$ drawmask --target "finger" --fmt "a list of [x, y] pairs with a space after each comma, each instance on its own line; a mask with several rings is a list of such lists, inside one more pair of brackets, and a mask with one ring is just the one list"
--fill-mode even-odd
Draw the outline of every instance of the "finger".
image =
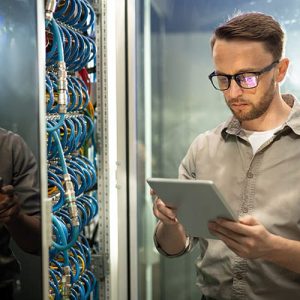
[[160, 198], [156, 198], [153, 205], [153, 212], [155, 216], [163, 222], [169, 224], [176, 224], [178, 221], [176, 217], [175, 211], [172, 209], [168, 208]]
[[214, 221], [222, 227], [230, 230], [233, 232], [238, 233], [236, 234], [247, 236], [252, 235], [251, 227], [253, 226], [249, 225], [243, 224], [239, 222], [230, 221], [225, 219], [218, 219]]
[[18, 204], [14, 203], [16, 202], [10, 201], [4, 201], [0, 203], [0, 214], [6, 211], [12, 207]]
[[157, 198], [156, 201], [156, 206], [159, 212], [160, 212], [166, 216], [171, 219], [175, 219], [176, 217], [176, 210], [167, 206], [166, 205], [160, 198]]
[[160, 219], [161, 218], [161, 214], [157, 206], [158, 197], [156, 197], [153, 203], [153, 213], [156, 217]]
[[179, 221], [175, 218], [170, 218], [162, 213], [156, 208], [154, 208], [153, 211], [154, 215], [162, 222], [165, 224], [169, 224], [171, 225], [179, 223], [177, 222]]
[[5, 201], [5, 200], [7, 196], [6, 194], [1, 193], [1, 188], [0, 191], [0, 203], [4, 201]]
[[156, 192], [152, 189], [150, 189], [150, 194], [151, 196], [155, 196], [156, 194]]
[[216, 233], [220, 234], [226, 237], [239, 243], [243, 237], [244, 236], [218, 224], [217, 222], [209, 222], [208, 225], [209, 229]]
[[13, 196], [12, 195], [2, 194], [0, 192], [0, 210], [5, 209], [9, 207], [10, 207], [16, 203], [16, 202]]
[[12, 195], [14, 191], [14, 187], [11, 185], [6, 185], [1, 188], [1, 192], [8, 195]]
[[245, 225], [252, 225], [252, 226], [256, 225], [260, 225], [260, 224], [257, 219], [250, 215], [245, 215], [247, 216], [244, 216], [240, 218], [239, 217], [239, 222]]
[[11, 222], [13, 220], [17, 217], [20, 211], [20, 209], [18, 205], [14, 205], [14, 206], [4, 212], [0, 214], [0, 222], [5, 223]]
[[227, 236], [217, 231], [212, 230], [213, 235], [217, 236], [216, 237], [224, 242], [228, 248], [240, 256], [242, 256], [243, 251], [243, 247], [242, 244], [241, 244]]

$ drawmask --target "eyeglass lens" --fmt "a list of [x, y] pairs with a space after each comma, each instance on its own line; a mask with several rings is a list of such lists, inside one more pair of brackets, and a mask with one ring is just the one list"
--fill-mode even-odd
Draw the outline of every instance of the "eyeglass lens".
[[[240, 74], [236, 76], [235, 75], [235, 80], [240, 87], [245, 88], [252, 88], [256, 87], [258, 83], [257, 80], [257, 76], [254, 74]], [[228, 77], [221, 75], [217, 75], [212, 77], [213, 83], [215, 87], [221, 89], [221, 90], [225, 90], [229, 88], [230, 83], [230, 79]]]
[[251, 88], [256, 87], [258, 82], [257, 81], [257, 76], [256, 76], [253, 74], [242, 74], [237, 76], [236, 75], [236, 80], [238, 84], [242, 87], [247, 88]]

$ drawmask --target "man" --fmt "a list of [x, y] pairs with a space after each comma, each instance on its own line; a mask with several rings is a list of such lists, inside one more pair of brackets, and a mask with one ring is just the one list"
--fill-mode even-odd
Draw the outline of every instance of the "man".
[[155, 240], [158, 250], [168, 256], [178, 256], [190, 250], [199, 242], [201, 254], [196, 264], [197, 268], [198, 285], [203, 295], [203, 299], [247, 299], [260, 300], [299, 299], [300, 292], [300, 105], [292, 95], [280, 95], [280, 83], [284, 80], [290, 60], [283, 58], [284, 34], [279, 23], [270, 16], [260, 13], [246, 13], [237, 15], [216, 29], [211, 40], [212, 55], [215, 69], [209, 76], [212, 85], [223, 93], [226, 102], [233, 114], [232, 118], [214, 129], [198, 136], [190, 147], [179, 168], [179, 177], [187, 179], [206, 179], [213, 180], [231, 206], [239, 215], [239, 223], [222, 219], [214, 220], [207, 225], [218, 240], [188, 237], [183, 227], [176, 218], [176, 211], [168, 208], [159, 197], [154, 201], [153, 212], [159, 220], [156, 228]]
[[36, 254], [40, 254], [41, 248], [40, 202], [38, 188], [37, 164], [32, 153], [21, 137], [18, 135], [0, 128], [0, 205], [0, 299], [7, 300], [13, 299], [13, 284], [16, 277], [20, 271], [20, 267], [9, 246], [10, 238], [13, 238], [20, 248], [29, 253]]

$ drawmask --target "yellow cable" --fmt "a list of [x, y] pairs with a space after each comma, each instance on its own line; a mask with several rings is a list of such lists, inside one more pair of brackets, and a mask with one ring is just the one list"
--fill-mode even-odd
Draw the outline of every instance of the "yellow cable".
[[87, 106], [87, 109], [93, 119], [94, 117], [94, 107], [91, 101], [90, 100]]
[[55, 186], [51, 187], [48, 187], [48, 196], [52, 196], [50, 195], [58, 191], [58, 188]]
[[82, 264], [81, 275], [83, 273], [85, 269], [85, 265], [84, 261], [82, 257], [78, 255], [78, 257]]
[[65, 3], [65, 0], [62, 1], [58, 3], [58, 7], [63, 7]]

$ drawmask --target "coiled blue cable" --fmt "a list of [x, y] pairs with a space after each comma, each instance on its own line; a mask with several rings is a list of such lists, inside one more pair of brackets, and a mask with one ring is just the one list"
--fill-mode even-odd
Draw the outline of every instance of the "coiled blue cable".
[[67, 159], [66, 161], [68, 164], [70, 168], [72, 168], [73, 171], [78, 177], [77, 183], [78, 187], [77, 193], [75, 190], [75, 195], [78, 196], [85, 192], [86, 188], [86, 180], [84, 175], [83, 172], [80, 171], [73, 162], [72, 160]]
[[55, 18], [58, 19], [64, 14], [67, 12], [69, 4], [69, 0], [65, 0], [67, 1], [64, 1], [64, 5], [61, 5], [57, 4], [56, 10], [53, 15], [54, 15]]
[[83, 32], [87, 31], [94, 25], [95, 21], [95, 14], [94, 10], [90, 4], [90, 3], [86, 1], [82, 1], [88, 10], [88, 12], [89, 18], [87, 18], [86, 23], [81, 25], [80, 28]]
[[65, 58], [64, 56], [65, 61], [67, 61], [71, 53], [72, 49], [72, 39], [68, 29], [66, 27], [62, 26], [61, 27], [63, 34], [65, 42], [64, 43], [64, 52]]
[[76, 9], [77, 13], [76, 15], [74, 14], [69, 18], [64, 22], [66, 23], [70, 26], [76, 28], [76, 26], [75, 26], [79, 21], [82, 17], [82, 2], [80, 1], [75, 1]]
[[71, 94], [68, 108], [68, 112], [74, 111], [73, 110], [75, 106], [77, 101], [77, 97], [74, 87], [73, 83], [70, 77], [67, 78], [68, 86], [68, 90], [70, 94]]
[[87, 223], [88, 218], [86, 209], [85, 208], [80, 201], [76, 201], [76, 204], [78, 208], [81, 213], [80, 218], [81, 216], [81, 222], [79, 230], [82, 231], [84, 227], [85, 226], [89, 223]]
[[83, 207], [83, 208], [86, 212], [86, 225], [90, 223], [93, 217], [93, 209], [91, 203], [87, 201], [87, 200], [82, 197], [80, 198], [78, 198], [78, 202], [77, 203]]
[[66, 247], [67, 243], [66, 234], [65, 230], [63, 227], [62, 223], [53, 215], [52, 216], [53, 227], [54, 225], [58, 231], [59, 237], [60, 242], [64, 245], [63, 246], [53, 241], [52, 240], [52, 245], [57, 249], [63, 251], [64, 257], [64, 265], [68, 266], [69, 264], [69, 258], [67, 250], [67, 249], [71, 247]]
[[83, 100], [83, 95], [82, 88], [77, 79], [78, 78], [72, 77], [71, 76], [71, 80], [74, 86], [74, 88], [77, 93], [78, 98], [77, 99], [77, 103], [75, 107], [74, 106], [74, 110], [79, 110], [82, 104]]
[[82, 300], [85, 300], [85, 293], [84, 289], [80, 283], [80, 281], [79, 281], [73, 285], [74, 289], [75, 289], [79, 292], [80, 298], [78, 299]]
[[[47, 124], [46, 130], [49, 132], [55, 131], [59, 129], [63, 124], [65, 120], [65, 115], [63, 112], [61, 115], [60, 113], [60, 117], [59, 120], [54, 124], [56, 125], [51, 125], [50, 121], [49, 123], [48, 121]], [[52, 123], [54, 123], [53, 120]]]
[[60, 209], [64, 204], [64, 192], [63, 188], [60, 183], [57, 182], [53, 180], [49, 179], [48, 178], [48, 182], [50, 186], [56, 186], [60, 192], [60, 196], [59, 201], [55, 203], [52, 207], [52, 212], [54, 212]]
[[[94, 276], [88, 273], [90, 264], [90, 250], [87, 240], [81, 233], [90, 222], [98, 213], [98, 204], [96, 198], [84, 193], [95, 186], [96, 179], [95, 163], [86, 162], [77, 153], [88, 139], [92, 138], [92, 145], [95, 146], [93, 133], [94, 129], [94, 120], [83, 114], [89, 103], [89, 94], [86, 86], [81, 79], [74, 76], [67, 76], [67, 115], [54, 115], [47, 121], [48, 155], [48, 160], [59, 160], [59, 165], [49, 165], [49, 187], [56, 187], [59, 194], [53, 206], [56, 215], [60, 218], [53, 222], [53, 231], [56, 237], [50, 250], [51, 264], [57, 265], [59, 269], [56, 276], [62, 278], [62, 265], [71, 267], [71, 281], [72, 285], [70, 299], [87, 299], [93, 292], [93, 298], [97, 299], [98, 284]], [[52, 34], [53, 39], [47, 50], [47, 66], [57, 66], [57, 61], [65, 63], [69, 72], [79, 71], [95, 58], [96, 50], [94, 39], [94, 28], [95, 14], [89, 2], [85, 0], [64, 0], [58, 4], [53, 20], [47, 25]], [[62, 183], [64, 179], [63, 174], [69, 174], [74, 187], [78, 216], [79, 226], [73, 226], [68, 212]], [[52, 72], [46, 79], [46, 91], [48, 95], [47, 114], [58, 114], [59, 106], [55, 97], [58, 91], [56, 74]], [[51, 280], [56, 300], [61, 298], [58, 280]], [[77, 252], [84, 261], [84, 273], [80, 276], [80, 266]], [[62, 264], [54, 261], [58, 258], [63, 258]], [[67, 160], [66, 156], [71, 156]]]
[[[73, 246], [76, 242], [79, 235], [79, 226], [73, 226], [72, 229], [73, 229], [71, 234], [72, 238], [70, 242], [68, 244], [66, 239], [61, 240], [61, 244], [55, 243], [57, 242], [52, 241], [52, 245], [58, 250], [63, 251], [65, 251]], [[58, 226], [62, 226], [62, 225], [58, 223], [58, 219], [54, 216], [52, 216], [52, 220], [53, 224], [57, 226], [61, 235], [61, 239], [63, 236], [63, 231], [61, 227]]]
[[62, 38], [60, 30], [58, 25], [54, 18], [50, 21], [49, 25], [52, 30], [53, 34], [53, 42], [56, 43], [57, 47], [57, 50], [58, 58], [57, 58], [59, 62], [63, 62], [64, 60], [64, 54]]
[[54, 284], [51, 280], [49, 283], [50, 286], [53, 290], [55, 294], [55, 300], [60, 300], [61, 298], [58, 288], [58, 285]]
[[65, 174], [68, 174], [67, 167], [65, 160], [63, 149], [62, 149], [60, 140], [58, 136], [58, 134], [55, 130], [52, 134], [53, 134], [54, 139], [56, 143], [56, 145], [58, 152], [61, 166], [63, 170], [64, 175]]
[[[63, 173], [62, 169], [57, 166], [51, 165], [50, 165], [48, 169], [50, 172], [50, 170], [54, 171], [48, 174], [50, 175], [47, 176], [55, 175], [55, 180], [60, 183], [63, 182], [64, 178], [63, 177]], [[75, 196], [77, 191], [78, 194], [79, 184], [79, 183], [77, 179], [77, 175], [75, 171], [67, 165], [67, 170], [71, 178], [71, 180], [73, 184], [75, 192]], [[63, 188], [62, 184], [60, 184], [62, 189], [64, 189]], [[66, 159], [66, 163], [68, 163], [67, 161]], [[63, 194], [63, 198], [64, 200], [64, 196]]]
[[92, 176], [96, 174], [94, 173], [93, 173], [91, 168], [89, 168], [90, 166], [85, 164], [79, 157], [74, 157], [73, 159], [76, 163], [76, 164], [84, 173], [87, 180], [87, 186], [86, 191], [92, 188], [95, 182], [94, 176]]
[[85, 274], [84, 273], [81, 277], [82, 282], [83, 281], [85, 288], [85, 299], [88, 299], [88, 297], [90, 294], [92, 290], [91, 281], [90, 283], [90, 278]]
[[96, 172], [95, 167], [91, 161], [87, 158], [81, 155], [79, 155], [76, 159], [77, 161], [81, 161], [81, 164], [86, 164], [86, 167], [87, 165], [89, 171], [91, 172], [92, 184], [93, 185], [95, 185], [97, 181], [97, 176]]

